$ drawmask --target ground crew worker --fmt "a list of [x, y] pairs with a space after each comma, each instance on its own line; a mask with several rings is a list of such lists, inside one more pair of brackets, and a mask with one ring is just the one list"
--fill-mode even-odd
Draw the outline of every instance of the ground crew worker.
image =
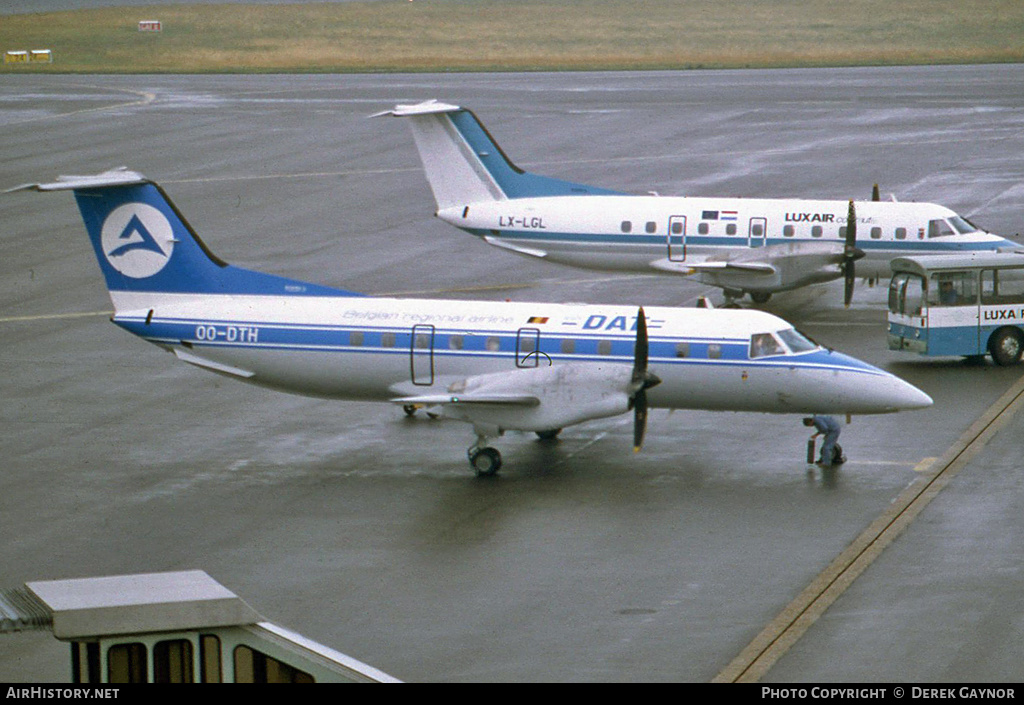
[[835, 450], [841, 427], [838, 421], [833, 416], [814, 415], [816, 416], [803, 418], [803, 424], [808, 427], [816, 427], [816, 433], [811, 437], [813, 438], [823, 434], [824, 438], [818, 464], [828, 468], [833, 465]]

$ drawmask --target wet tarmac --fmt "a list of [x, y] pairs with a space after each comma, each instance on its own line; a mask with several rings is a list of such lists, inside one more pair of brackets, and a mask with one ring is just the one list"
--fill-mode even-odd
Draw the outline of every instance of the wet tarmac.
[[[632, 453], [630, 417], [568, 428], [555, 443], [510, 434], [497, 442], [506, 464], [493, 482], [476, 479], [464, 459], [473, 434], [462, 424], [406, 417], [392, 406], [311, 400], [240, 385], [189, 367], [106, 322], [109, 301], [70, 194], [0, 195], [0, 422], [4, 460], [0, 480], [0, 581], [9, 588], [30, 580], [201, 568], [278, 623], [408, 681], [998, 681], [1020, 680], [1024, 661], [1021, 584], [1024, 518], [1016, 403], [912, 512], [896, 534], [770, 659], [740, 667], [751, 646], [913, 489], [924, 484], [1020, 377], [1022, 370], [890, 353], [885, 346], [885, 286], [859, 286], [851, 310], [842, 309], [840, 283], [778, 295], [766, 306], [823, 343], [882, 366], [926, 390], [937, 402], [929, 411], [853, 419], [840, 438], [850, 462], [828, 474], [805, 463], [806, 430], [795, 416], [654, 411], [642, 454]], [[406, 123], [365, 117], [398, 103], [437, 98], [471, 107], [518, 165], [544, 174], [627, 191], [701, 195], [867, 197], [874, 182], [903, 200], [939, 201], [1000, 235], [1020, 232], [1024, 199], [1024, 66], [887, 69], [561, 74], [336, 76], [4, 76], [0, 83], [0, 187], [126, 165], [160, 182], [215, 253], [235, 264], [363, 292], [465, 298], [685, 305], [714, 292], [684, 279], [578, 271], [498, 251], [432, 218], [433, 202]], [[68, 648], [43, 633], [0, 637], [0, 682], [65, 680]]]

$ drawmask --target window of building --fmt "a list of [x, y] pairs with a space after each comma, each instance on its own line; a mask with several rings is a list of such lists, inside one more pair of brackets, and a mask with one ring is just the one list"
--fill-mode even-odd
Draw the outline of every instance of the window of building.
[[200, 635], [200, 679], [202, 683], [218, 683], [222, 682], [221, 648], [219, 636], [211, 635]]
[[235, 683], [311, 683], [315, 682], [311, 675], [285, 663], [247, 646], [237, 646], [234, 653]]
[[185, 638], [158, 642], [154, 647], [153, 652], [154, 683], [194, 683], [193, 664], [193, 644]]
[[148, 681], [147, 649], [143, 643], [127, 643], [112, 646], [107, 653], [108, 683], [144, 683]]

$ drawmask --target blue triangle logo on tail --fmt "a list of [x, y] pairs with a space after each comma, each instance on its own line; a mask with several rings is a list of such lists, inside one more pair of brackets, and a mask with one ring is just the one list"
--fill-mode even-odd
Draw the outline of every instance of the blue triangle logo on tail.
[[118, 237], [126, 243], [108, 252], [108, 256], [115, 257], [120, 256], [130, 251], [137, 249], [149, 250], [163, 256], [167, 253], [156, 242], [154, 238], [138, 216], [133, 214], [130, 221]]

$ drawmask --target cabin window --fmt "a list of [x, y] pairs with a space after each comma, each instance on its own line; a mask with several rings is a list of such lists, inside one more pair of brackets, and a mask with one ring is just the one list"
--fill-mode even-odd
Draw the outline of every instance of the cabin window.
[[148, 681], [147, 649], [143, 643], [127, 643], [112, 646], [107, 653], [108, 676], [107, 681], [111, 683], [144, 683]]
[[674, 221], [671, 226], [671, 230], [672, 234], [678, 235], [682, 234], [683, 230], [683, 223], [678, 221]]
[[200, 679], [202, 683], [222, 683], [221, 649], [220, 638], [214, 635], [200, 635]]
[[362, 331], [352, 331], [349, 335], [349, 344], [352, 346], [362, 346], [364, 342], [364, 335]]
[[751, 225], [751, 234], [755, 237], [762, 237], [764, 234], [764, 225], [760, 223], [756, 223]]
[[690, 353], [690, 347], [689, 343], [685, 342], [681, 342], [676, 344], [675, 349], [675, 356], [678, 358], [685, 358], [689, 357]]
[[460, 334], [454, 334], [449, 336], [448, 345], [449, 349], [456, 350], [462, 350], [464, 346], [464, 336]]
[[657, 228], [656, 223], [652, 221], [648, 221], [645, 226], [645, 229], [648, 234], [652, 234], [656, 232]]
[[736, 235], [737, 231], [737, 227], [735, 223], [731, 223], [726, 226], [726, 235]]
[[750, 342], [749, 355], [751, 359], [769, 356], [780, 355], [785, 354], [785, 350], [779, 341], [771, 333], [752, 334]]
[[721, 358], [722, 354], [722, 349], [721, 344], [713, 343], [708, 345], [708, 359], [717, 359]]
[[795, 229], [793, 225], [786, 225], [783, 229], [783, 233], [784, 237], [793, 237], [795, 233]]
[[871, 239], [881, 239], [882, 233], [882, 228], [876, 226], [871, 228], [870, 235]]
[[396, 334], [392, 332], [385, 332], [381, 334], [381, 346], [390, 348], [396, 346]]
[[630, 233], [632, 230], [632, 225], [631, 221], [621, 221], [621, 232], [626, 233]]
[[[702, 222], [698, 224], [698, 233], [702, 235], [707, 235], [710, 229], [708, 223]], [[679, 224], [674, 224], [673, 229], [675, 232], [675, 226]]]
[[485, 345], [487, 351], [496, 352], [500, 350], [500, 338], [496, 336], [491, 336], [486, 338]]
[[895, 238], [898, 240], [902, 240], [906, 239], [907, 233], [907, 229], [902, 227], [896, 228], [895, 233]]
[[563, 354], [571, 354], [575, 353], [575, 339], [562, 339], [560, 349]]
[[234, 652], [235, 678], [235, 683], [311, 683], [315, 682], [314, 678], [309, 674], [281, 661], [243, 645], [237, 647]]
[[817, 238], [822, 237], [823, 233], [823, 229], [821, 225], [816, 225], [812, 227], [811, 232], [812, 237]]
[[193, 646], [190, 640], [184, 639], [160, 641], [154, 646], [153, 655], [154, 683], [194, 683], [193, 672]]
[[612, 351], [612, 342], [608, 340], [603, 340], [598, 341], [597, 350], [598, 355], [610, 355]]

